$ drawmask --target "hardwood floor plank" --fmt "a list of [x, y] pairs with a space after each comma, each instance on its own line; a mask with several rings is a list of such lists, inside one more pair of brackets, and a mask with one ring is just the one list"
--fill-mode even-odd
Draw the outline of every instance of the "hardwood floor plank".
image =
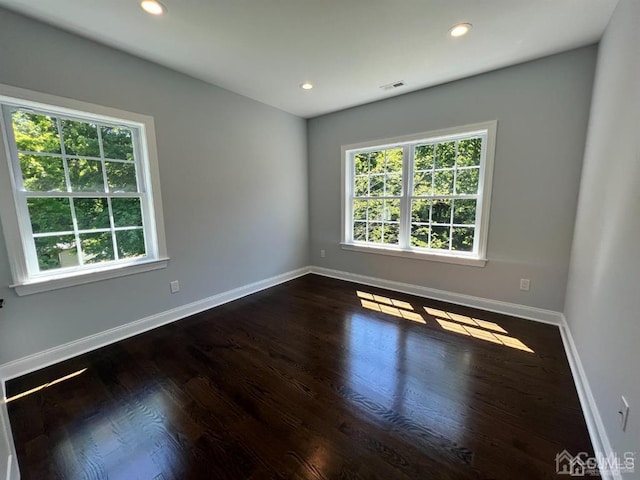
[[308, 275], [289, 282], [7, 382], [8, 397], [34, 391], [7, 404], [23, 479], [323, 479], [555, 479], [555, 454], [564, 449], [573, 453], [593, 451], [557, 327], [314, 275]]

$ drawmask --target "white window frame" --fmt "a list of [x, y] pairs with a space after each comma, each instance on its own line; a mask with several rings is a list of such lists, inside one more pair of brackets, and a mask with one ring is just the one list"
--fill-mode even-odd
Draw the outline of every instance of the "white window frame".
[[[449, 263], [481, 267], [485, 266], [487, 259], [486, 255], [496, 138], [497, 121], [489, 121], [410, 135], [341, 146], [342, 168], [341, 209], [341, 248], [346, 250]], [[411, 194], [413, 190], [413, 174], [414, 150], [417, 145], [462, 139], [471, 136], [482, 136], [484, 140], [480, 165], [474, 244], [474, 251], [468, 252], [417, 248], [410, 245]], [[375, 151], [403, 147], [403, 174], [400, 221], [400, 246], [359, 242], [353, 241], [353, 212], [354, 158], [355, 154], [367, 150]]]
[[0, 84], [0, 103], [7, 105], [87, 120], [111, 123], [127, 126], [138, 131], [140, 140], [139, 145], [134, 145], [139, 189], [146, 201], [143, 210], [143, 222], [146, 240], [146, 256], [140, 259], [126, 259], [76, 267], [72, 267], [36, 273], [34, 266], [31, 225], [26, 202], [21, 194], [22, 182], [14, 142], [9, 137], [12, 131], [4, 115], [0, 116], [0, 135], [2, 143], [0, 150], [0, 213], [13, 281], [12, 287], [21, 296], [132, 274], [164, 268], [168, 265], [168, 260], [165, 236], [154, 122], [153, 117], [5, 85]]

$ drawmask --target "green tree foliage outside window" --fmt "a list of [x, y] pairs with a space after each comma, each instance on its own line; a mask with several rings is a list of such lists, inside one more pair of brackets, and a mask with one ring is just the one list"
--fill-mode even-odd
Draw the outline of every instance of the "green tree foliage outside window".
[[353, 156], [353, 241], [358, 242], [398, 245], [399, 241], [400, 213], [403, 191], [403, 154], [405, 150], [412, 152], [409, 192], [410, 223], [409, 242], [411, 247], [429, 249], [468, 252], [473, 251], [475, 234], [483, 140], [481, 136], [454, 140], [372, 151], [356, 152]]
[[[12, 112], [12, 124], [24, 189], [27, 193], [27, 204], [40, 271], [146, 256], [146, 252], [142, 212], [135, 158], [134, 137], [132, 130], [125, 126], [103, 125], [95, 122], [64, 118], [19, 109]], [[131, 194], [131, 196], [111, 196], [123, 193]], [[85, 195], [79, 196], [74, 192], [81, 192]], [[50, 195], [59, 192], [60, 196]], [[95, 193], [96, 197], [86, 195]]]
[[413, 247], [443, 250], [472, 251], [474, 244], [476, 209], [477, 200], [473, 198], [457, 198], [466, 195], [473, 196], [477, 195], [480, 175], [480, 166], [482, 143], [481, 137], [424, 145], [415, 146], [414, 163], [414, 184], [411, 217], [411, 243]]
[[354, 201], [354, 240], [358, 241], [374, 243], [397, 245], [399, 236], [400, 198], [402, 194], [402, 169], [403, 153], [401, 148], [390, 149], [356, 154], [354, 158], [354, 188], [355, 196], [363, 199]]

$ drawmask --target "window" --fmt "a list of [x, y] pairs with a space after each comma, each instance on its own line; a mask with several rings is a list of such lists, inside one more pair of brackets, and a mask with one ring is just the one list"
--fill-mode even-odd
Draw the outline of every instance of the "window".
[[[161, 211], [159, 187], [152, 177], [157, 177], [157, 159], [149, 153], [154, 151], [152, 118], [108, 109], [110, 116], [98, 113], [105, 108], [47, 96], [52, 103], [33, 102], [33, 91], [19, 97], [0, 96], [2, 127], [7, 158], [6, 165], [13, 199], [9, 203], [13, 208], [2, 208], [2, 218], [5, 235], [15, 241], [7, 241], [15, 285], [19, 294], [31, 293], [166, 266], [166, 254], [162, 229], [158, 227], [158, 216]], [[70, 109], [60, 103], [71, 103], [83, 109]]]
[[496, 122], [488, 122], [458, 128], [387, 140], [343, 147], [344, 168], [343, 223], [343, 248], [347, 249], [482, 266], [486, 261], [486, 245]]

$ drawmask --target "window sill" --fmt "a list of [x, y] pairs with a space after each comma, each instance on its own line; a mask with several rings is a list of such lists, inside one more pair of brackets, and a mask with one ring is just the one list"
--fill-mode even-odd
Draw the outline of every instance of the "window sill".
[[468, 257], [464, 256], [440, 254], [426, 253], [408, 250], [392, 249], [365, 245], [361, 245], [346, 243], [341, 243], [342, 250], [346, 250], [392, 256], [415, 259], [438, 262], [478, 267], [484, 267], [487, 262], [487, 258]]
[[160, 258], [162, 259], [144, 261], [126, 265], [117, 265], [102, 268], [98, 270], [62, 275], [46, 278], [36, 279], [12, 285], [10, 287], [15, 289], [18, 296], [23, 296], [90, 283], [113, 278], [166, 268], [170, 258]]

